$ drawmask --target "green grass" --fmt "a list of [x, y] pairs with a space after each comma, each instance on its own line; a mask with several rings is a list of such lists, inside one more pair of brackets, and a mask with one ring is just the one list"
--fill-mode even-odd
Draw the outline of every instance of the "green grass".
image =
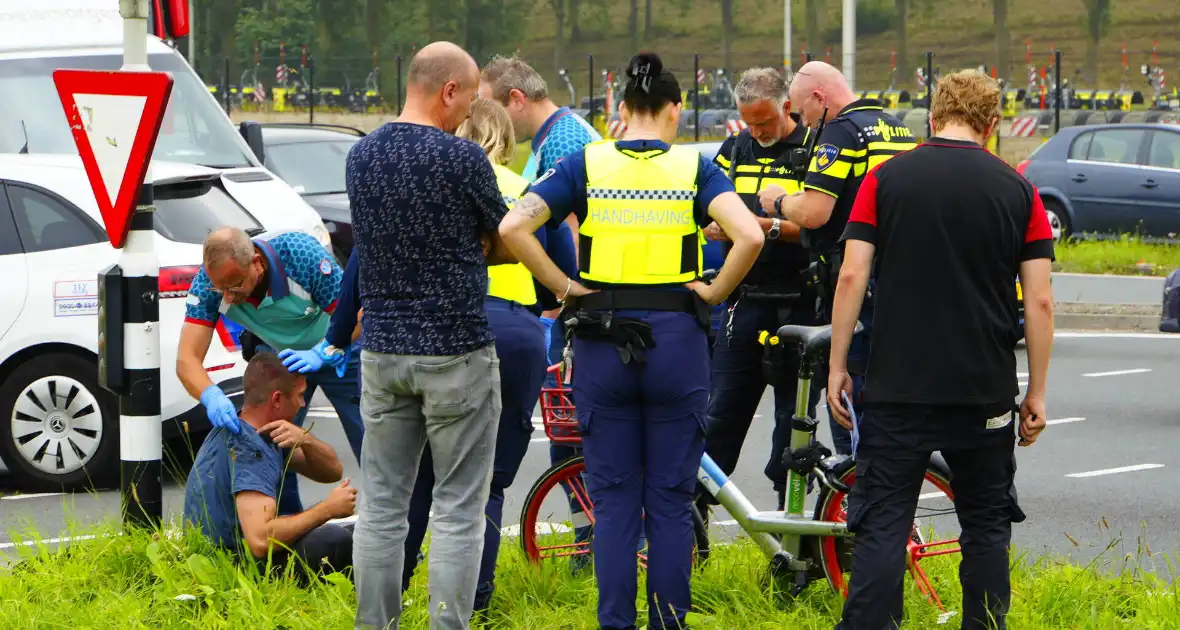
[[[351, 628], [355, 607], [354, 589], [346, 575], [334, 574], [310, 589], [301, 588], [289, 577], [262, 579], [255, 570], [241, 570], [192, 530], [171, 537], [147, 533], [119, 534], [114, 525], [71, 533], [96, 535], [93, 539], [64, 546], [34, 545], [19, 547], [20, 563], [0, 570], [0, 628]], [[1035, 562], [1013, 557], [1011, 628], [1059, 629], [1174, 628], [1180, 625], [1180, 594], [1173, 586], [1138, 568], [1137, 558], [1151, 554], [1142, 550], [1123, 562], [1113, 547], [1107, 549], [1121, 569], [1080, 567], [1045, 558]], [[739, 541], [736, 545], [717, 545], [708, 563], [694, 576], [694, 603], [698, 610], [689, 620], [697, 630], [730, 629], [831, 628], [838, 618], [842, 601], [824, 584], [815, 584], [792, 602], [766, 579], [766, 563], [751, 543]], [[535, 569], [525, 561], [514, 539], [507, 539], [500, 557], [498, 588], [486, 629], [595, 629], [596, 591], [592, 577], [569, 577], [565, 564], [549, 563]], [[952, 611], [958, 609], [957, 556], [924, 560], [941, 595]], [[402, 627], [411, 630], [427, 628], [425, 566], [421, 567], [407, 596], [411, 602]], [[939, 611], [922, 600], [907, 577], [907, 628], [938, 628]], [[640, 616], [645, 619], [646, 603], [639, 602]], [[946, 627], [958, 627], [958, 618], [952, 618]]]
[[1173, 270], [1180, 267], [1180, 245], [1170, 245], [1145, 242], [1135, 236], [1123, 235], [1116, 239], [1059, 243], [1056, 247], [1055, 271], [1079, 273], [1165, 276]]

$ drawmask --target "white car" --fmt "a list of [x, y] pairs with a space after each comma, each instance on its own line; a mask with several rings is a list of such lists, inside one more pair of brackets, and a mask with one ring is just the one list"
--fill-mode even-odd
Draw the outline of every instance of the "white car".
[[[78, 155], [52, 75], [57, 68], [118, 71], [123, 63], [123, 23], [116, 0], [0, 0], [0, 154]], [[290, 186], [263, 167], [259, 157], [194, 70], [177, 51], [155, 35], [147, 35], [148, 63], [153, 71], [171, 73], [174, 83], [151, 159], [202, 166], [219, 171], [226, 191], [269, 230], [286, 229], [308, 232], [330, 249], [330, 236], [318, 214]]]
[[[97, 384], [97, 274], [119, 259], [119, 251], [110, 246], [88, 178], [78, 157], [59, 155], [0, 155], [0, 285], [5, 290], [0, 305], [0, 458], [21, 489], [73, 489], [117, 481], [119, 470], [119, 417], [116, 397]], [[175, 373], [176, 345], [184, 318], [186, 292], [201, 263], [203, 238], [213, 229], [232, 225], [255, 233], [267, 228], [226, 192], [225, 172], [194, 165], [153, 160], [150, 172], [154, 188], [156, 252], [160, 266], [159, 307], [162, 417], [165, 439], [189, 435], [196, 441], [209, 426], [203, 407], [184, 390]], [[244, 364], [231, 331], [222, 324], [204, 362], [210, 376], [239, 405]]]

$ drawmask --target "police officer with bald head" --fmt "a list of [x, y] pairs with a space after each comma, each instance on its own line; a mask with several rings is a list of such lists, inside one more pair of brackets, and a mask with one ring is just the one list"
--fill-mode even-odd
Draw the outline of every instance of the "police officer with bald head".
[[[852, 206], [864, 177], [869, 170], [891, 158], [916, 146], [912, 133], [900, 120], [884, 111], [880, 100], [858, 98], [841, 72], [826, 62], [812, 61], [802, 66], [795, 74], [789, 89], [790, 99], [805, 125], [815, 128], [822, 118], [825, 122], [800, 192], [772, 185], [759, 190], [759, 203], [768, 214], [788, 220], [801, 228], [801, 241], [814, 265], [819, 297], [818, 319], [825, 324], [832, 323], [832, 307], [843, 251], [841, 236], [848, 222]], [[866, 330], [854, 337], [849, 356], [849, 370], [854, 383], [852, 398], [855, 407], [863, 390], [869, 352], [868, 336], [872, 326], [872, 293], [875, 285], [870, 282], [860, 319]], [[829, 412], [830, 426], [836, 451], [843, 454], [852, 454], [850, 432], [839, 425]], [[814, 383], [826, 383], [826, 366], [823, 373], [815, 376]]]

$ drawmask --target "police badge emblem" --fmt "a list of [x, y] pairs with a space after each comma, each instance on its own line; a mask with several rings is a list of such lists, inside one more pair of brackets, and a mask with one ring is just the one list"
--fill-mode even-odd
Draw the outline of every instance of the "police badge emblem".
[[822, 172], [835, 163], [836, 159], [839, 154], [839, 149], [835, 146], [831, 144], [823, 144], [816, 148], [815, 162], [817, 172]]

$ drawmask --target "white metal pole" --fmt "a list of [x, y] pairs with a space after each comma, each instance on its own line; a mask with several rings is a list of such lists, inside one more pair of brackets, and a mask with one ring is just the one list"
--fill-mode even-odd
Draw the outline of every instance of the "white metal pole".
[[856, 22], [856, 0], [843, 0], [843, 29], [842, 33], [843, 67], [842, 71], [846, 78], [849, 87], [855, 91]]
[[[151, 172], [148, 168], [118, 265], [125, 280], [124, 363], [128, 377], [128, 392], [120, 397], [120, 456], [123, 523], [157, 527], [162, 517], [162, 426], [160, 388], [160, 348], [158, 290], [159, 263], [154, 247], [154, 214]], [[118, 0], [124, 25], [124, 61], [121, 71], [150, 71], [147, 57], [149, 0]]]
[[790, 76], [792, 65], [791, 32], [791, 0], [783, 0], [784, 6], [784, 67], [786, 71], [786, 75]]

